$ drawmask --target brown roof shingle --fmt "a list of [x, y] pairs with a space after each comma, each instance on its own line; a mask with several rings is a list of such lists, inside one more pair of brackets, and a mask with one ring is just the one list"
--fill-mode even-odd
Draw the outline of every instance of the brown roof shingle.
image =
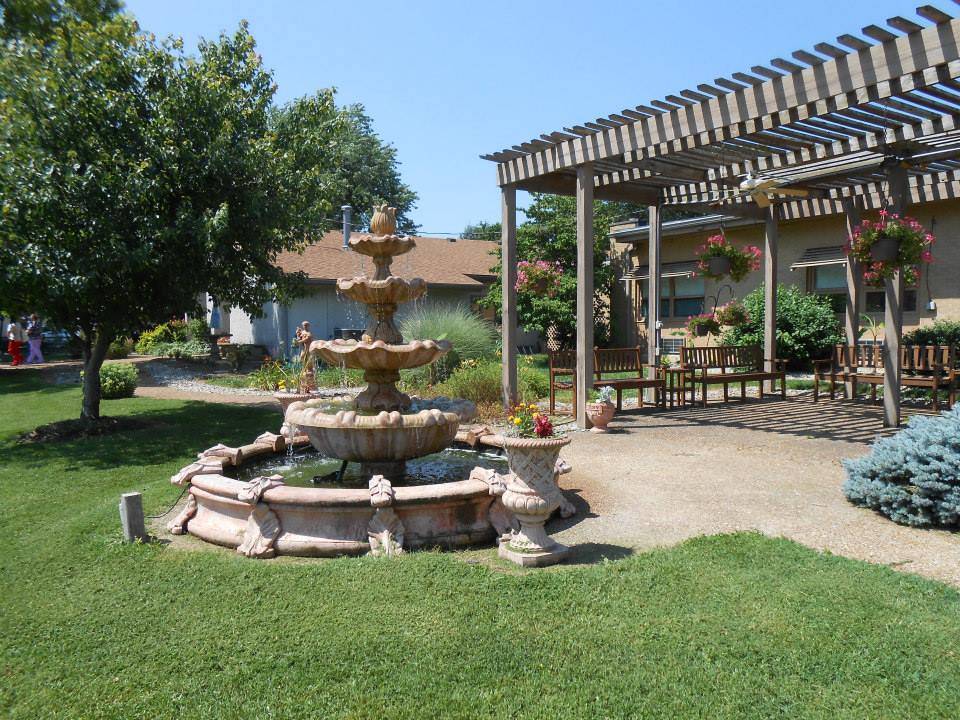
[[[429, 285], [478, 288], [494, 279], [492, 268], [497, 264], [495, 252], [498, 243], [492, 241], [421, 237], [417, 236], [415, 249], [394, 259], [392, 267], [393, 274], [406, 278], [420, 277]], [[305, 272], [311, 282], [334, 283], [336, 279], [364, 274], [373, 276], [373, 264], [371, 259], [342, 247], [342, 234], [338, 231], [330, 231], [308, 246], [303, 253], [283, 252], [278, 259], [278, 266], [286, 272]]]

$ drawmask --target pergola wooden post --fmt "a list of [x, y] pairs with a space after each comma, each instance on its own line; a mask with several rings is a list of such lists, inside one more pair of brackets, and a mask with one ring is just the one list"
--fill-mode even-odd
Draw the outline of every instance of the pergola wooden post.
[[[766, 208], [765, 219], [764, 250], [764, 347], [765, 369], [770, 372], [776, 369], [775, 359], [777, 355], [776, 323], [777, 315], [777, 279], [778, 221], [779, 209], [777, 204], [772, 204]], [[770, 393], [774, 392], [775, 380], [769, 380]]]
[[517, 274], [516, 213], [516, 188], [512, 185], [501, 186], [502, 231], [501, 236], [502, 293], [502, 379], [503, 401], [505, 409], [509, 409], [516, 402], [518, 386], [517, 373], [517, 346], [518, 332], [516, 286]]
[[[897, 269], [894, 274], [893, 278], [885, 280], [885, 333], [883, 357], [884, 363], [884, 427], [899, 427], [901, 419], [901, 377], [902, 373], [900, 351], [902, 335], [902, 303], [904, 291], [903, 270]], [[899, 162], [887, 168], [891, 209], [895, 213], [902, 215], [905, 210], [907, 201], [907, 169]]]
[[[861, 265], [852, 257], [848, 257], [846, 264], [846, 277], [847, 293], [845, 311], [845, 337], [847, 345], [854, 346], [858, 344], [861, 332], [860, 323], [860, 317], [863, 305], [863, 279]], [[842, 203], [844, 211], [847, 236], [851, 239], [854, 228], [860, 223], [860, 214], [858, 204], [851, 198], [844, 198]], [[854, 392], [855, 382], [848, 380], [846, 384], [846, 395], [848, 399], [854, 399]]]
[[647, 300], [647, 335], [648, 361], [655, 369], [659, 361], [660, 351], [658, 329], [660, 318], [662, 219], [662, 213], [659, 205], [649, 205], [648, 210], [648, 266], [649, 270]]
[[594, 253], [593, 208], [594, 189], [593, 168], [591, 164], [577, 166], [576, 179], [577, 288], [576, 318], [577, 322], [576, 339], [576, 403], [575, 414], [577, 427], [587, 430], [590, 426], [585, 407], [589, 404], [594, 370], [594, 319], [593, 314], [594, 276]]

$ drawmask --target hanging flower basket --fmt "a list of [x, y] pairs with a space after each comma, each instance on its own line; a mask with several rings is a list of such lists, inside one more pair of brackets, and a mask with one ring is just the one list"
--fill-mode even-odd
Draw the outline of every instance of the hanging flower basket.
[[704, 337], [710, 334], [718, 335], [721, 328], [714, 314], [702, 314], [700, 315], [692, 316], [687, 323], [687, 329], [690, 334], [699, 337]]
[[535, 261], [520, 261], [517, 265], [517, 279], [515, 285], [516, 291], [540, 296], [553, 297], [559, 289], [563, 270], [562, 265], [558, 262], [554, 262], [543, 260]]
[[919, 264], [933, 262], [932, 247], [936, 238], [915, 219], [881, 210], [877, 221], [865, 220], [855, 227], [844, 248], [846, 255], [862, 264], [864, 279], [871, 284], [878, 284], [887, 279], [891, 279], [897, 270], [918, 274]]
[[743, 303], [737, 300], [732, 300], [726, 304], [715, 309], [714, 314], [715, 318], [721, 326], [738, 327], [745, 325], [750, 321], [750, 317]]
[[704, 277], [716, 280], [720, 280], [728, 276], [735, 282], [740, 282], [751, 272], [758, 270], [760, 266], [760, 258], [762, 254], [759, 248], [750, 244], [738, 249], [728, 242], [723, 234], [719, 233], [708, 238], [706, 242], [696, 250], [699, 274]]

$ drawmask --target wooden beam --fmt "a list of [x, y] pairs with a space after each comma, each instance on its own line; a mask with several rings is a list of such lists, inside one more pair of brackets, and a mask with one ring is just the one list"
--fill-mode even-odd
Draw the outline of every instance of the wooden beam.
[[501, 191], [502, 228], [501, 239], [502, 291], [502, 385], [504, 409], [509, 410], [515, 403], [518, 397], [517, 360], [518, 323], [517, 314], [517, 292], [515, 287], [517, 276], [516, 209], [516, 186], [503, 186]]
[[[863, 306], [863, 278], [861, 265], [852, 257], [848, 256], [846, 267], [846, 275], [847, 293], [845, 311], [845, 327], [846, 343], [851, 346], [858, 344], [860, 337], [860, 317]], [[853, 198], [843, 198], [842, 203], [844, 210], [848, 239], [852, 236], [854, 229], [860, 222], [860, 213], [859, 208]], [[853, 395], [855, 384], [851, 381], [846, 381], [847, 399], [854, 399]]]
[[[732, 92], [681, 108], [677, 108], [584, 138], [569, 138], [531, 157], [519, 158], [505, 162], [504, 182], [517, 182], [533, 176], [634, 151], [647, 156], [671, 154], [687, 148], [711, 145], [717, 141], [715, 131], [725, 128], [729, 134], [744, 135], [761, 128], [769, 128], [863, 102], [877, 95], [897, 94], [891, 84], [907, 82], [901, 89], [913, 89], [937, 81], [925, 79], [931, 70], [944, 67], [960, 58], [960, 21], [954, 19], [876, 44], [862, 51], [826, 61], [802, 54], [794, 55], [802, 62], [818, 63], [794, 73], [753, 85], [714, 84], [731, 88]], [[645, 113], [647, 106], [637, 106]]]
[[[779, 208], [775, 202], [766, 209], [764, 244], [764, 347], [765, 368], [769, 371], [776, 370], [776, 365], [773, 361], [777, 356], [776, 328], [777, 312], [777, 275], [778, 253], [778, 222]], [[774, 392], [774, 381], [770, 380], [770, 393]]]
[[[901, 378], [902, 372], [900, 352], [902, 337], [902, 305], [904, 285], [903, 271], [897, 269], [893, 278], [885, 280], [885, 326], [883, 355], [884, 367], [884, 416], [883, 423], [885, 427], [899, 427], [901, 419]], [[903, 214], [908, 200], [907, 169], [900, 163], [888, 166], [887, 173], [891, 208], [894, 213]]]
[[589, 429], [586, 407], [590, 400], [594, 370], [593, 328], [594, 262], [593, 210], [594, 190], [593, 170], [590, 164], [577, 167], [576, 184], [577, 285], [576, 329], [576, 406], [574, 410], [577, 426], [581, 429]]

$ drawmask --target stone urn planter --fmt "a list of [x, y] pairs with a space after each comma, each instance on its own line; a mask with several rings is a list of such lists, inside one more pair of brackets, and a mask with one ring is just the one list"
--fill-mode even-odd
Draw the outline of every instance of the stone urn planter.
[[896, 261], [899, 255], [900, 243], [899, 239], [891, 237], [879, 237], [870, 248], [871, 257], [873, 261], [887, 263]]
[[559, 563], [569, 555], [569, 548], [553, 540], [545, 531], [544, 523], [559, 506], [562, 497], [555, 484], [556, 465], [560, 449], [570, 443], [570, 437], [564, 437], [526, 438], [504, 437], [504, 445], [510, 470], [505, 491], [501, 499], [503, 504], [519, 521], [520, 528], [501, 541], [499, 548], [499, 556], [525, 567], [540, 567]]
[[725, 256], [715, 256], [707, 259], [708, 270], [711, 275], [720, 276], [728, 274], [731, 268], [731, 259]]
[[603, 433], [608, 432], [607, 426], [614, 416], [616, 408], [614, 403], [608, 401], [606, 402], [596, 402], [587, 404], [587, 415], [592, 425], [591, 432], [598, 433]]
[[295, 402], [301, 402], [311, 399], [312, 395], [308, 393], [292, 392], [283, 392], [279, 391], [274, 393], [274, 398], [279, 402], [284, 420], [281, 427], [280, 434], [291, 442], [293, 439], [290, 431], [290, 427], [286, 420], [286, 413], [289, 406]]

